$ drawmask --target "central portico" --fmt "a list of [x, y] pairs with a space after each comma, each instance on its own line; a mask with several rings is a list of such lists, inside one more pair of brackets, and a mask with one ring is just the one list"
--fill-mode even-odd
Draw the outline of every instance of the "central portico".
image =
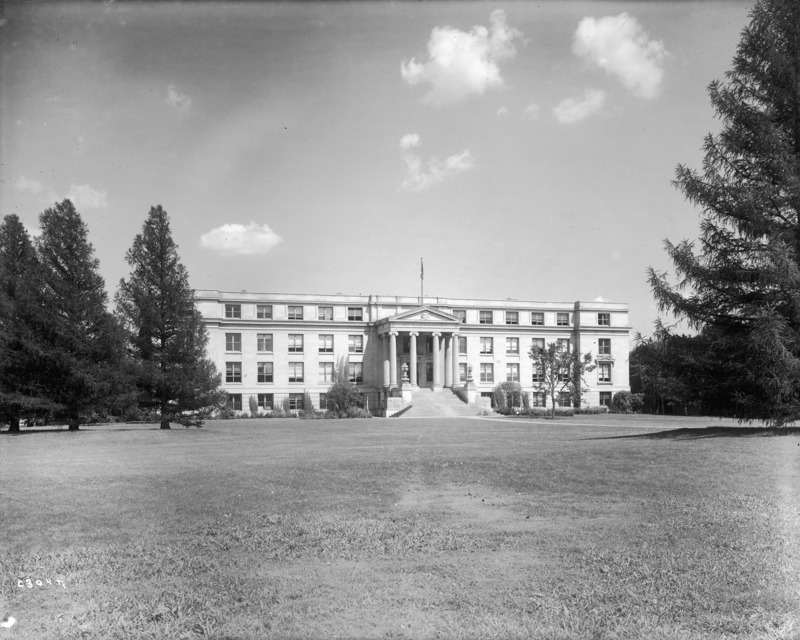
[[[379, 320], [375, 325], [382, 342], [383, 368], [382, 385], [388, 395], [396, 395], [401, 384], [407, 385], [412, 389], [426, 387], [439, 392], [445, 387], [450, 388], [459, 383], [459, 358], [458, 339], [463, 320], [446, 312], [426, 306], [422, 306]], [[404, 381], [403, 372], [404, 365], [408, 366], [408, 379]]]

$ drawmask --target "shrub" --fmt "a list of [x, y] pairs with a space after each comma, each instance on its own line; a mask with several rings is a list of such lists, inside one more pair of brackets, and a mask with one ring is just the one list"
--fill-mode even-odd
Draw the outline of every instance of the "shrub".
[[254, 416], [258, 415], [259, 411], [258, 404], [256, 396], [251, 394], [249, 397], [249, 403], [250, 415]]
[[225, 407], [219, 411], [217, 415], [217, 419], [225, 420], [234, 419], [236, 416], [236, 412], [232, 409], [228, 407]]
[[351, 406], [347, 409], [346, 414], [346, 418], [371, 418], [372, 416], [367, 410], [362, 407]]
[[289, 416], [293, 415], [291, 407], [290, 400], [287, 394], [283, 399], [281, 407], [284, 416]]
[[604, 414], [608, 413], [608, 407], [604, 406], [587, 406], [585, 407], [575, 408], [574, 411], [575, 415], [593, 415]]
[[632, 394], [628, 391], [620, 391], [613, 395], [611, 406], [611, 412], [624, 414], [641, 413], [644, 405], [644, 394]]
[[[524, 415], [534, 417], [551, 417], [552, 409], [544, 407], [530, 407], [521, 414]], [[555, 407], [555, 417], [571, 417], [575, 414], [575, 410], [571, 407]]]
[[348, 415], [351, 409], [356, 409], [363, 410], [363, 398], [354, 385], [346, 381], [339, 380], [333, 383], [327, 392], [327, 399], [328, 407], [331, 413], [338, 417], [360, 417]]
[[524, 410], [529, 408], [529, 398], [528, 393], [524, 391], [518, 382], [500, 382], [493, 390], [493, 397], [496, 411], [504, 415], [508, 415], [511, 413], [517, 413], [520, 411], [511, 411], [507, 414], [505, 409], [513, 409]]

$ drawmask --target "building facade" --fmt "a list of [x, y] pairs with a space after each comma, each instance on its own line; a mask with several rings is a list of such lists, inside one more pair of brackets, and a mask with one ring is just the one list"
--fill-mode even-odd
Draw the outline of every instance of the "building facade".
[[[591, 354], [596, 368], [585, 375], [582, 406], [609, 404], [615, 392], [629, 389], [628, 361], [630, 329], [627, 304], [603, 302], [558, 303], [511, 300], [489, 300], [363, 295], [268, 294], [196, 290], [196, 299], [209, 333], [209, 355], [223, 375], [223, 386], [230, 398], [229, 406], [238, 411], [249, 411], [257, 404], [259, 411], [268, 411], [288, 400], [291, 409], [303, 408], [304, 397], [323, 409], [338, 359], [348, 358], [350, 380], [359, 387], [371, 412], [380, 413], [391, 397], [399, 395], [398, 388], [459, 391], [471, 377], [480, 395], [488, 396], [499, 382], [516, 381], [531, 395], [533, 405], [546, 406], [548, 399], [534, 387], [534, 367], [529, 354], [532, 348], [555, 342], [568, 349]], [[571, 398], [559, 399], [564, 406], [571, 406]]]

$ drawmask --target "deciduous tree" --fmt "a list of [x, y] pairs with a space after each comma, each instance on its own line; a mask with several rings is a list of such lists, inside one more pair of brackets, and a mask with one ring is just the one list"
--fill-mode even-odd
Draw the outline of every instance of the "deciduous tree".
[[534, 376], [533, 387], [540, 392], [544, 392], [546, 397], [550, 399], [551, 414], [554, 418], [557, 399], [562, 392], [568, 392], [571, 398], [575, 398], [583, 388], [583, 377], [585, 373], [594, 370], [595, 366], [592, 362], [592, 355], [588, 352], [582, 356], [577, 352], [573, 352], [555, 342], [551, 342], [543, 349], [532, 347], [529, 355], [533, 362]]

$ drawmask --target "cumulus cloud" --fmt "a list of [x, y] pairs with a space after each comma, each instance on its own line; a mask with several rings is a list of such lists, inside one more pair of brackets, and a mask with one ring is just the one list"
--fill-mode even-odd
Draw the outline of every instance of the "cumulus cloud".
[[596, 302], [605, 302], [605, 300], [602, 295], [595, 297], [593, 301]]
[[92, 188], [89, 184], [81, 185], [71, 184], [67, 196], [73, 203], [77, 209], [88, 208], [104, 209], [107, 208], [107, 195], [105, 191], [99, 191]]
[[44, 190], [44, 185], [40, 182], [34, 179], [29, 179], [24, 175], [20, 175], [19, 179], [15, 182], [14, 186], [17, 190], [37, 195], [41, 194]]
[[565, 99], [552, 110], [558, 121], [563, 124], [571, 124], [582, 120], [602, 108], [605, 102], [606, 96], [604, 91], [592, 89], [586, 89], [583, 99]]
[[504, 116], [508, 115], [509, 111], [507, 107], [505, 106], [501, 106], [497, 111], [497, 116]]
[[282, 242], [282, 238], [269, 228], [267, 224], [258, 224], [252, 221], [248, 225], [238, 224], [225, 224], [202, 235], [199, 241], [202, 247], [227, 255], [258, 255], [265, 254]]
[[407, 169], [406, 175], [401, 186], [401, 190], [416, 191], [421, 191], [441, 181], [450, 176], [466, 171], [472, 167], [472, 156], [469, 150], [465, 150], [461, 153], [452, 155], [441, 161], [436, 158], [430, 158], [425, 165], [421, 158], [410, 150], [420, 144], [420, 137], [416, 134], [408, 134], [401, 138], [400, 146]]
[[482, 95], [488, 90], [505, 86], [500, 71], [499, 62], [513, 57], [516, 53], [514, 41], [522, 36], [520, 31], [507, 25], [504, 10], [497, 9], [490, 14], [490, 27], [476, 25], [468, 33], [448, 26], [433, 28], [427, 45], [428, 59], [419, 63], [415, 58], [401, 62], [401, 76], [410, 85], [427, 84], [432, 88], [422, 99], [424, 103], [437, 107], [457, 102], [471, 95]]
[[572, 50], [574, 54], [614, 76], [627, 88], [639, 97], [651, 99], [656, 96], [663, 77], [662, 64], [668, 53], [660, 40], [651, 40], [635, 18], [624, 12], [616, 16], [608, 16], [598, 19], [587, 17], [581, 20], [574, 35]]
[[193, 101], [186, 95], [179, 92], [174, 84], [170, 84], [167, 88], [167, 94], [166, 103], [179, 111], [183, 112], [188, 111]]
[[533, 120], [538, 119], [539, 111], [539, 105], [534, 103], [530, 103], [532, 104], [527, 105], [524, 110], [524, 114]]

